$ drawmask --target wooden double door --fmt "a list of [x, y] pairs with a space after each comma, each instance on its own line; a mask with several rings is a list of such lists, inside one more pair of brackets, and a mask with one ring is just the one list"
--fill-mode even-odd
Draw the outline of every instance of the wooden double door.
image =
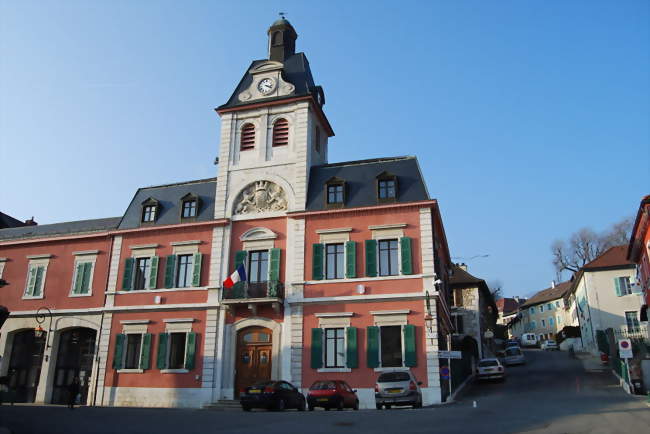
[[249, 327], [239, 331], [237, 335], [237, 351], [235, 383], [235, 396], [237, 397], [245, 388], [258, 382], [271, 379], [272, 359], [272, 334], [271, 330], [263, 327]]

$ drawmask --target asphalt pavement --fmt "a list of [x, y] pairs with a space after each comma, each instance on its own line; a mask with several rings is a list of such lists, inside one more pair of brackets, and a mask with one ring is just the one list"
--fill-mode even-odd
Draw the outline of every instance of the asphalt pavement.
[[650, 431], [650, 408], [645, 404], [645, 400], [629, 396], [619, 387], [616, 379], [608, 372], [587, 372], [579, 360], [569, 359], [566, 352], [544, 352], [537, 350], [526, 350], [527, 365], [507, 368], [507, 377], [504, 382], [475, 383], [453, 404], [421, 409], [362, 410], [298, 412], [294, 410], [283, 412], [254, 411], [250, 413], [235, 411], [82, 407], [74, 410], [56, 406], [33, 406], [21, 405], [0, 407], [0, 426], [8, 427], [13, 434], [52, 433], [122, 433], [126, 434], [145, 433], [259, 433], [382, 433], [524, 433], [641, 433]]

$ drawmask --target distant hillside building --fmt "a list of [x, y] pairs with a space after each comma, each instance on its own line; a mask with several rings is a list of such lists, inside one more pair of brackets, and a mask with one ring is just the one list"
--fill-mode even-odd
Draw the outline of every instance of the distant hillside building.
[[538, 292], [520, 306], [519, 313], [517, 321], [512, 323], [510, 333], [515, 337], [521, 337], [521, 333], [534, 333], [540, 342], [551, 339], [556, 340], [556, 334], [566, 325], [565, 308], [563, 298], [571, 286], [571, 281], [566, 281], [558, 284], [552, 283], [551, 287]]

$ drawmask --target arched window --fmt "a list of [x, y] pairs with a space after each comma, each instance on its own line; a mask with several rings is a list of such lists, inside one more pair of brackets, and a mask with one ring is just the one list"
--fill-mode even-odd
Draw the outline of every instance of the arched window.
[[289, 124], [287, 120], [283, 118], [279, 118], [274, 124], [273, 131], [273, 137], [272, 146], [282, 146], [288, 144], [289, 130]]
[[282, 33], [281, 31], [277, 31], [273, 33], [272, 38], [272, 46], [275, 46], [282, 45], [283, 42]]
[[242, 150], [253, 149], [255, 144], [255, 127], [252, 123], [247, 123], [242, 127], [241, 134], [240, 149]]

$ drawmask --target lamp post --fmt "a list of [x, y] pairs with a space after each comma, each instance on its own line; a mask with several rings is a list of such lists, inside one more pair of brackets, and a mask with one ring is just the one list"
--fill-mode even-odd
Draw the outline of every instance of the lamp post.
[[[35, 328], [34, 333], [36, 338], [42, 338], [45, 331], [41, 325], [44, 323], [47, 318], [49, 318], [49, 323], [48, 328], [46, 333], [45, 352], [50, 348], [49, 341], [50, 334], [51, 330], [52, 320], [52, 313], [50, 309], [44, 306], [37, 310], [35, 319], [38, 325]], [[45, 357], [45, 361], [48, 361], [49, 356], [46, 353]]]

